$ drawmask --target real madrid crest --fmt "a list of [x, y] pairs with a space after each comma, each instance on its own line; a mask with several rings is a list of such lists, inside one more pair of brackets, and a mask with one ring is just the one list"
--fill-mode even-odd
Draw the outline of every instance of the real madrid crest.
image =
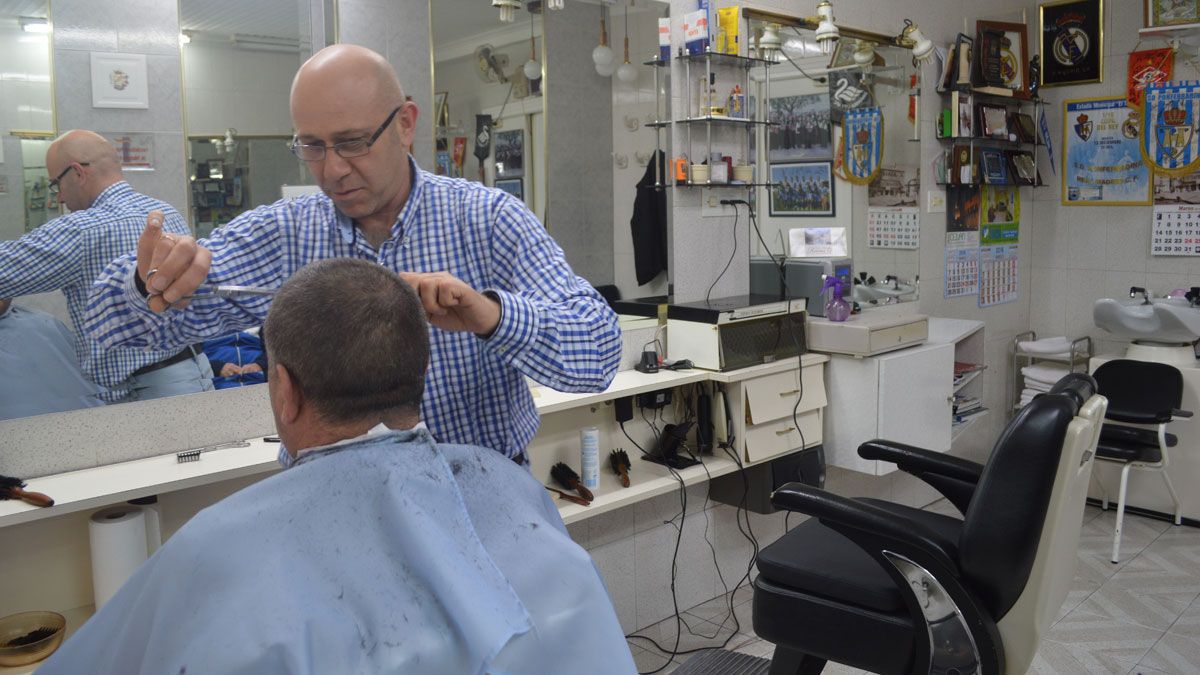
[[1197, 131], [1197, 108], [1200, 104], [1200, 82], [1194, 81], [1152, 84], [1145, 89], [1141, 120], [1142, 136], [1139, 145], [1143, 159], [1154, 171], [1174, 175], [1189, 173], [1200, 165], [1200, 135]]

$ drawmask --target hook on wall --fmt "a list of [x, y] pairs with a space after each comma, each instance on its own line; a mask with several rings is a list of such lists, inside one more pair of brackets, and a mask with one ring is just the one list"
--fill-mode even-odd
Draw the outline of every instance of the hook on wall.
[[630, 115], [625, 115], [623, 119], [625, 127], [631, 132], [639, 130], [640, 125], [640, 120], [636, 116]]

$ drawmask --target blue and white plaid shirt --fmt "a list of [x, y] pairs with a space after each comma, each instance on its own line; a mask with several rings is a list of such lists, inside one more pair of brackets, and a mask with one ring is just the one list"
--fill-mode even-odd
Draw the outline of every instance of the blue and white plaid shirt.
[[[502, 320], [490, 338], [430, 328], [431, 358], [421, 415], [438, 441], [486, 446], [512, 457], [520, 455], [539, 427], [538, 415], [523, 375], [561, 391], [601, 391], [611, 382], [617, 368], [622, 348], [616, 316], [589, 283], [573, 274], [561, 250], [524, 204], [506, 193], [471, 182], [422, 172], [411, 159], [413, 187], [388, 240], [375, 250], [324, 193], [309, 195], [250, 210], [213, 233], [203, 245], [213, 253], [208, 283], [277, 287], [305, 264], [324, 258], [351, 257], [375, 261], [394, 271], [447, 272], [479, 290], [493, 290], [502, 306]], [[269, 310], [269, 297], [195, 298], [187, 308], [155, 315], [135, 287], [135, 257], [129, 254], [109, 267], [95, 285], [87, 312], [86, 325], [91, 335], [106, 345], [175, 347], [228, 334], [261, 323]]]
[[93, 282], [113, 260], [136, 249], [138, 239], [145, 227], [147, 215], [153, 209], [162, 210], [166, 216], [163, 228], [168, 232], [190, 234], [186, 221], [176, 210], [166, 203], [135, 192], [129, 184], [123, 181], [111, 185], [98, 196], [90, 208], [59, 217], [15, 240], [0, 242], [0, 298], [13, 297], [61, 289], [66, 298], [75, 333], [76, 349], [82, 360], [81, 368], [93, 381], [110, 389], [117, 398], [123, 395], [122, 386], [130, 374], [142, 367], [170, 357], [180, 350], [106, 349], [85, 334], [83, 327], [85, 310]]

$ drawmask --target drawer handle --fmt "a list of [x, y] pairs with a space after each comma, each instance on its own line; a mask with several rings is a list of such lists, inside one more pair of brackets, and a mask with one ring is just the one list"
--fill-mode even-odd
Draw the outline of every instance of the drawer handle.
[[790, 427], [784, 430], [780, 430], [775, 432], [777, 436], [781, 436], [786, 435], [794, 431], [795, 431], [795, 427]]
[[779, 395], [781, 397], [785, 397], [800, 393], [800, 389], [794, 389], [788, 391], [780, 392]]

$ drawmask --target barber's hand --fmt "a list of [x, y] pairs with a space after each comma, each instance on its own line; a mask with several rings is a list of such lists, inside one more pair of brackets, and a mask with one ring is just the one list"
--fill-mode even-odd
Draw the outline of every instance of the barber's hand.
[[249, 363], [251, 364], [247, 364], [241, 368], [241, 374], [245, 374], [258, 373], [262, 372], [262, 368], [258, 364], [254, 363]]
[[471, 332], [482, 335], [488, 335], [494, 331], [500, 320], [500, 304], [480, 293], [461, 280], [445, 272], [427, 273], [412, 273], [402, 272], [398, 275], [415, 289], [420, 298], [430, 323], [443, 330], [461, 332]]
[[232, 363], [226, 363], [221, 367], [219, 374], [220, 377], [232, 377], [239, 374], [245, 371], [237, 365]]
[[[162, 312], [189, 296], [206, 280], [211, 264], [211, 252], [198, 245], [193, 237], [163, 232], [164, 214], [156, 209], [148, 214], [146, 227], [139, 239], [137, 249], [137, 272], [149, 293], [147, 303], [152, 311]], [[186, 306], [185, 301], [177, 306]]]

